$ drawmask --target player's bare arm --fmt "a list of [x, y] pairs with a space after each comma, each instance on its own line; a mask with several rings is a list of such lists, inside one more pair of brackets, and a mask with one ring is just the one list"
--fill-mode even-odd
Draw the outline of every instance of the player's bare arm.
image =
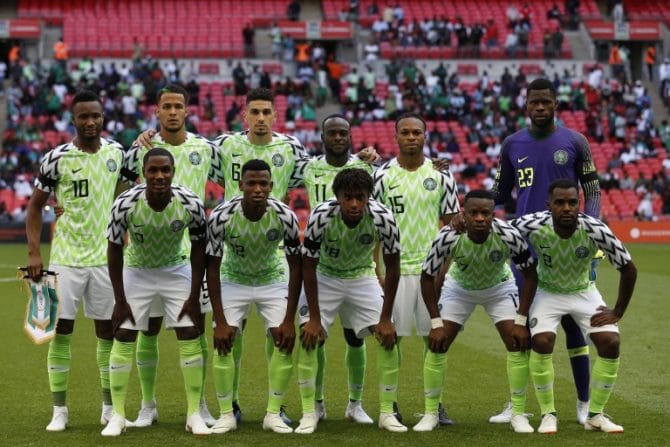
[[303, 347], [307, 350], [314, 349], [325, 336], [321, 323], [320, 312], [318, 301], [318, 287], [316, 273], [316, 269], [319, 259], [305, 256], [302, 262], [302, 267], [303, 281], [310, 317], [309, 321], [302, 327], [301, 340]]
[[517, 313], [518, 315], [510, 335], [515, 341], [515, 346], [524, 352], [530, 348], [530, 334], [526, 324], [529, 310], [533, 300], [536, 291], [538, 280], [536, 268], [534, 263], [520, 270], [524, 280], [523, 286], [520, 292], [519, 305]]
[[[192, 241], [190, 259], [192, 273], [191, 288], [188, 298], [184, 304], [178, 318], [179, 321], [185, 316], [189, 317], [196, 327], [201, 323], [201, 315], [199, 299], [202, 286], [202, 283], [205, 272], [205, 265], [206, 261], [205, 250], [206, 240], [196, 241]], [[201, 330], [204, 328], [198, 328]]]
[[126, 299], [123, 278], [123, 246], [112, 242], [108, 242], [107, 256], [108, 258], [108, 270], [114, 294], [115, 304], [112, 317], [113, 331], [116, 333], [127, 319], [134, 325], [136, 323], [130, 307]]
[[395, 301], [396, 293], [400, 276], [400, 253], [390, 253], [383, 255], [386, 271], [384, 295], [384, 299], [379, 323], [376, 326], [374, 331], [377, 338], [386, 350], [392, 350], [396, 343], [397, 339], [397, 334], [394, 326], [392, 322], [392, 317], [393, 305]]
[[34, 281], [39, 281], [43, 267], [40, 248], [40, 237], [42, 225], [42, 210], [49, 198], [50, 193], [35, 188], [28, 204], [26, 222], [26, 234], [28, 241], [28, 260], [27, 264], [28, 274]]
[[619, 270], [620, 276], [617, 301], [613, 309], [603, 306], [598, 308], [599, 312], [591, 317], [591, 322], [592, 326], [597, 327], [617, 323], [623, 316], [632, 296], [637, 276], [637, 269], [632, 261], [631, 261]]
[[[435, 286], [435, 277], [423, 271], [420, 278], [422, 296], [431, 320], [431, 322], [441, 318], [438, 306], [438, 295]], [[431, 351], [439, 353], [443, 353], [447, 351], [448, 343], [448, 335], [445, 327], [442, 325], [440, 326], [432, 327], [428, 335], [428, 344]]]
[[302, 269], [301, 256], [298, 254], [294, 255], [287, 255], [286, 259], [289, 267], [289, 273], [288, 294], [286, 315], [283, 321], [277, 329], [276, 334], [275, 343], [282, 352], [291, 353], [294, 347], [296, 335], [295, 330], [295, 317], [302, 281]]
[[226, 355], [231, 352], [236, 333], [236, 329], [228, 324], [225, 318], [221, 298], [221, 288], [220, 277], [221, 257], [207, 255], [206, 275], [213, 313], [213, 319], [215, 326], [213, 333], [213, 345], [220, 355]]

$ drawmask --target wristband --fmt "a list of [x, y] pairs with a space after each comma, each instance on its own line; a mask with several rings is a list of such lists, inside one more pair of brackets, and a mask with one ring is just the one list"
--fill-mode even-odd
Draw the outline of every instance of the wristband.
[[514, 323], [515, 325], [526, 326], [528, 318], [529, 317], [522, 315], [518, 314], [515, 316]]
[[432, 318], [430, 321], [431, 325], [431, 329], [435, 329], [444, 327], [444, 325], [443, 320], [439, 317], [435, 317], [437, 318]]

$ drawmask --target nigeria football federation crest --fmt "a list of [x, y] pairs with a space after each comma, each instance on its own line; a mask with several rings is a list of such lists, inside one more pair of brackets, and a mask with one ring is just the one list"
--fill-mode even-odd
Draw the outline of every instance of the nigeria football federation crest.
[[304, 305], [302, 307], [301, 305], [299, 312], [300, 316], [304, 316], [303, 317], [308, 315], [308, 306]]
[[364, 245], [368, 245], [372, 243], [373, 241], [373, 236], [369, 234], [365, 233], [363, 234], [361, 234], [358, 239], [360, 243]]
[[267, 231], [266, 236], [267, 240], [271, 242], [274, 241], [278, 240], [280, 236], [280, 233], [278, 229], [274, 228]]
[[538, 321], [537, 318], [532, 318], [529, 323], [529, 327], [532, 328], [533, 328], [537, 325]]
[[559, 165], [565, 165], [568, 161], [568, 152], [562, 149], [560, 149], [555, 152], [554, 151], [553, 158], [554, 162]]
[[575, 253], [576, 257], [581, 259], [586, 258], [589, 254], [589, 250], [587, 247], [583, 246], [579, 246], [575, 251]]
[[106, 162], [106, 166], [109, 171], [111, 172], [115, 172], [117, 169], [117, 164], [115, 160], [113, 159], [108, 159]]
[[179, 220], [174, 220], [176, 221], [171, 222], [170, 227], [171, 231], [175, 232], [175, 233], [180, 231], [184, 228], [185, 224], [183, 221]]
[[189, 160], [192, 165], [198, 165], [202, 162], [200, 154], [196, 152], [191, 152], [189, 155]]
[[489, 253], [489, 258], [492, 263], [496, 263], [502, 260], [503, 258], [503, 253], [499, 250], [494, 250]]
[[432, 178], [426, 178], [423, 182], [423, 186], [426, 190], [430, 191], [435, 190], [437, 186], [437, 182]]
[[272, 157], [272, 164], [276, 167], [280, 167], [284, 165], [284, 159], [282, 155], [280, 154], [274, 154]]

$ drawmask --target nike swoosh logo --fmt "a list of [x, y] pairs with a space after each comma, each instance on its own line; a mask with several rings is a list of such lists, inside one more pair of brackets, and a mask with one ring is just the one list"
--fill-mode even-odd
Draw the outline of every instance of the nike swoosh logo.
[[72, 174], [75, 174], [83, 170], [83, 168], [78, 168], [80, 169], [74, 169], [72, 170]]
[[397, 184], [396, 185], [390, 186], [389, 185], [389, 190], [393, 190], [399, 187], [401, 185]]
[[320, 178], [324, 176], [326, 174], [315, 174], [314, 178], [315, 177], [316, 178]]
[[524, 161], [529, 157], [527, 155], [526, 157], [520, 158], [517, 159], [518, 163], [522, 163]]
[[120, 365], [111, 365], [110, 368], [111, 370], [115, 370], [122, 369], [126, 366]]
[[233, 157], [240, 157], [242, 154], [241, 153], [237, 154], [233, 153], [232, 156]]
[[328, 239], [328, 243], [329, 242], [333, 243], [338, 242], [339, 239], [333, 239], [335, 240]]
[[539, 245], [539, 248], [544, 249], [548, 249], [551, 247], [549, 246], [545, 246]]
[[228, 238], [231, 239], [236, 239], [240, 237], [239, 235], [232, 235]]
[[132, 223], [130, 224], [134, 226], [132, 227], [139, 228], [140, 228], [144, 226], [143, 224], [141, 225], [136, 224]]

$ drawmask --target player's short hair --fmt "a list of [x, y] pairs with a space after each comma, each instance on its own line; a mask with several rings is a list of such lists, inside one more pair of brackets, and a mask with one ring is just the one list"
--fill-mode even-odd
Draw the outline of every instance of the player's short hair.
[[185, 88], [180, 85], [176, 84], [169, 84], [159, 90], [157, 97], [157, 104], [160, 103], [161, 98], [163, 94], [170, 93], [181, 94], [185, 100], [185, 104], [189, 104], [189, 95]]
[[102, 105], [100, 98], [97, 93], [91, 90], [85, 89], [78, 91], [73, 97], [71, 104], [70, 110], [74, 110], [75, 104], [82, 102], [97, 102]]
[[325, 117], [322, 121], [321, 126], [321, 130], [323, 130], [324, 129], [327, 122], [328, 121], [332, 119], [342, 119], [350, 125], [349, 121], [348, 121], [344, 115], [340, 114], [332, 114]]
[[335, 176], [332, 187], [333, 192], [337, 197], [341, 191], [365, 191], [369, 197], [372, 193], [373, 189], [373, 180], [370, 174], [364, 170], [359, 168], [348, 168], [342, 170]]
[[527, 87], [527, 96], [531, 90], [549, 90], [552, 96], [556, 97], [557, 93], [553, 83], [549, 80], [545, 78], [537, 78], [530, 83]]
[[248, 171], [268, 171], [271, 175], [271, 169], [268, 163], [262, 160], [258, 159], [252, 159], [243, 164], [241, 172], [242, 176]]
[[477, 190], [472, 190], [467, 193], [464, 198], [464, 204], [470, 199], [485, 199], [490, 200], [495, 202], [495, 198], [494, 194], [490, 191], [482, 189], [475, 189]]
[[424, 118], [420, 115], [416, 113], [412, 112], [406, 112], [408, 113], [404, 113], [397, 118], [395, 122], [395, 130], [397, 133], [398, 129], [398, 125], [401, 120], [412, 118], [416, 119], [422, 122], [425, 131], [427, 127]]
[[147, 165], [149, 158], [153, 156], [164, 156], [168, 157], [173, 168], [175, 163], [172, 153], [164, 148], [157, 147], [151, 149], [146, 152], [143, 158], [143, 167]]
[[549, 187], [548, 193], [550, 197], [555, 189], [568, 189], [573, 188], [579, 191], [579, 187], [576, 181], [566, 178], [558, 179], [552, 182]]
[[271, 90], [266, 88], [259, 87], [251, 90], [247, 93], [246, 98], [246, 104], [248, 105], [250, 102], [258, 100], [267, 101], [271, 102], [274, 106], [274, 96]]

